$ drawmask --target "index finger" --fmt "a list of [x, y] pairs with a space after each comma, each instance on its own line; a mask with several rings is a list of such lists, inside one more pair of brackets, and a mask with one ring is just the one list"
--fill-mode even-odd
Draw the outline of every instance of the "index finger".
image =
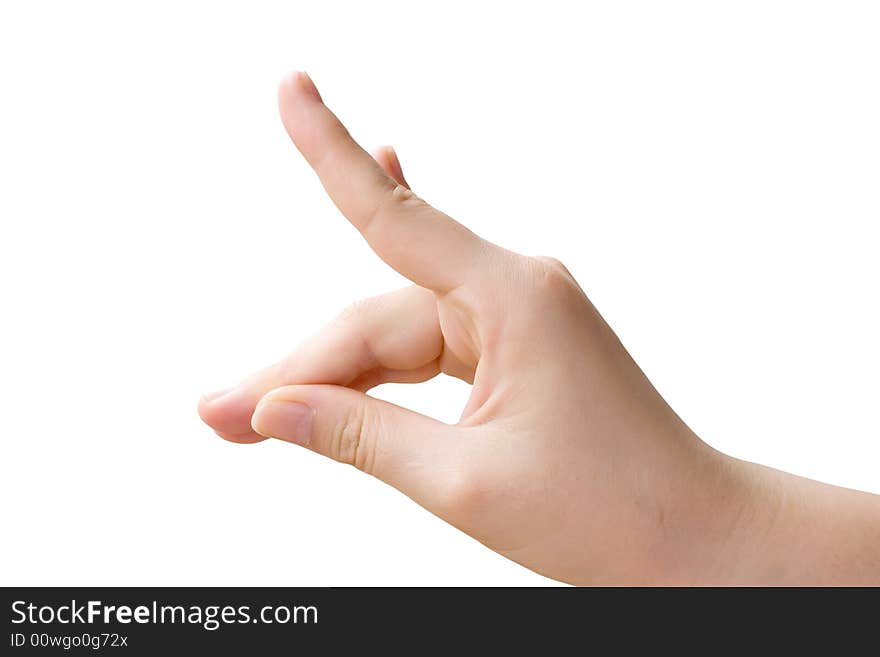
[[462, 283], [487, 244], [462, 225], [428, 205], [404, 186], [389, 177], [370, 155], [359, 146], [339, 120], [326, 106], [310, 78], [305, 73], [297, 72], [284, 79], [279, 89], [279, 107], [284, 126], [296, 146], [316, 172], [328, 194], [339, 209], [362, 234], [372, 248], [385, 262], [418, 285], [443, 293], [455, 288]]

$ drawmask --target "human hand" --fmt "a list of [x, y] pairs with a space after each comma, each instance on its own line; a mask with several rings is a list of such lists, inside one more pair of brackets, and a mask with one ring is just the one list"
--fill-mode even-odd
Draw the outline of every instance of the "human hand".
[[[809, 500], [817, 483], [794, 484], [779, 473], [723, 456], [698, 439], [660, 397], [561, 262], [516, 254], [483, 240], [410, 192], [393, 151], [383, 149], [375, 159], [361, 149], [323, 102], [309, 77], [297, 72], [282, 83], [279, 100], [283, 122], [294, 143], [315, 170], [332, 200], [383, 260], [415, 285], [357, 304], [282, 361], [255, 374], [235, 388], [200, 400], [200, 416], [223, 438], [244, 444], [272, 437], [295, 443], [374, 475], [497, 552], [547, 576], [573, 583], [761, 583], [769, 579], [795, 582], [797, 573], [769, 554], [791, 534], [777, 518], [785, 507], [785, 491], [806, 487]], [[364, 394], [372, 387], [387, 382], [417, 383], [443, 372], [474, 384], [458, 424], [451, 426]], [[857, 498], [856, 506], [873, 509], [859, 493], [844, 492]]]

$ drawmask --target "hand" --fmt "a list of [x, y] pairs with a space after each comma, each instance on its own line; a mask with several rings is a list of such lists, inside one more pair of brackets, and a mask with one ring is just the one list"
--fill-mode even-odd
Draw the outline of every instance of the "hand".
[[[880, 568], [856, 570], [822, 563], [822, 550], [801, 549], [799, 563], [790, 564], [791, 550], [805, 524], [824, 527], [818, 542], [835, 526], [855, 554], [879, 545], [876, 497], [818, 484], [726, 457], [699, 440], [658, 395], [564, 266], [553, 259], [525, 257], [487, 242], [416, 196], [408, 187], [394, 152], [386, 148], [374, 158], [362, 150], [324, 103], [309, 77], [299, 72], [282, 82], [279, 107], [288, 134], [317, 173], [329, 196], [382, 260], [415, 283], [410, 287], [358, 303], [282, 361], [250, 377], [233, 390], [202, 398], [198, 411], [223, 439], [246, 443], [272, 437], [295, 443], [374, 475], [496, 551], [544, 575], [575, 584], [662, 583], [786, 583], [876, 576]], [[387, 382], [420, 383], [442, 372], [474, 384], [458, 425], [451, 426], [364, 394], [372, 387]]]

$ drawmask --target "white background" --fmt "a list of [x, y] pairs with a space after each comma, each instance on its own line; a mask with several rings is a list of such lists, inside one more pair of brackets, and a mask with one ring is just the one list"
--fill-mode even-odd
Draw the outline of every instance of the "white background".
[[[880, 492], [878, 221], [880, 217], [880, 11], [874, 2], [388, 3], [4, 2], [0, 11], [0, 280], [3, 313], [0, 346], [0, 580], [1, 584], [186, 585], [547, 584], [546, 580], [490, 552], [376, 480], [286, 443], [239, 446], [215, 438], [194, 413], [199, 393], [231, 383], [282, 355], [351, 301], [403, 285], [337, 213], [285, 135], [276, 114], [275, 83], [290, 68], [308, 69], [329, 103], [366, 147], [393, 142], [416, 191], [484, 236], [515, 250], [562, 258], [664, 396], [705, 441], [731, 454], [837, 484]], [[377, 394], [454, 422], [469, 391], [461, 382], [440, 379], [418, 387], [385, 387]]]

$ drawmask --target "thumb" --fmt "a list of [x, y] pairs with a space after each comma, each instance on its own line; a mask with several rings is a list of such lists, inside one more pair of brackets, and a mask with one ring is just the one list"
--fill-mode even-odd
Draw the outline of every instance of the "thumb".
[[429, 509], [441, 506], [449, 475], [457, 471], [455, 460], [461, 457], [463, 450], [455, 448], [461, 443], [460, 429], [345, 387], [329, 385], [292, 385], [276, 389], [264, 396], [257, 405], [252, 418], [252, 427], [258, 434], [298, 444], [335, 460], [352, 465], [390, 484]]

